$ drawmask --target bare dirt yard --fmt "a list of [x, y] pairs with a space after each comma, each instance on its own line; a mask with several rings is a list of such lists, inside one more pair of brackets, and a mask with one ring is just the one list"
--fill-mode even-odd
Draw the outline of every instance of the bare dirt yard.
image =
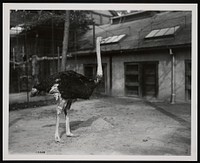
[[147, 103], [140, 99], [122, 98], [104, 97], [104, 98], [85, 100], [80, 100], [73, 103], [70, 112], [70, 124], [72, 132], [79, 136], [75, 137], [66, 137], [65, 132], [65, 122], [64, 113], [61, 116], [59, 132], [63, 143], [57, 143], [54, 141], [54, 137], [56, 117], [56, 104], [52, 105], [18, 110], [10, 111], [9, 116], [9, 150], [10, 154], [41, 154], [50, 155], [54, 154], [69, 155], [190, 155], [190, 144], [191, 140], [190, 131], [190, 121], [187, 115], [182, 117], [178, 117], [161, 109], [155, 107]]

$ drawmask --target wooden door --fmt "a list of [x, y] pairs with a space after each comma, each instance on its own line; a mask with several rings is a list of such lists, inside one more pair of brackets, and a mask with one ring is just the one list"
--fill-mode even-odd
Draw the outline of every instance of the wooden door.
[[126, 95], [131, 96], [140, 96], [141, 94], [141, 87], [140, 83], [141, 83], [140, 67], [141, 67], [139, 63], [127, 63], [129, 64], [125, 64], [125, 89]]
[[157, 95], [157, 64], [155, 63], [143, 63], [142, 68], [143, 72], [142, 70], [142, 95], [145, 96], [151, 96], [156, 97]]
[[125, 63], [125, 92], [127, 96], [137, 96], [141, 97], [150, 96], [156, 97], [157, 95], [158, 84], [157, 83], [158, 79], [157, 78], [157, 62], [138, 62], [134, 63]]
[[186, 100], [191, 100], [191, 60], [186, 60], [185, 63], [185, 86], [186, 96]]

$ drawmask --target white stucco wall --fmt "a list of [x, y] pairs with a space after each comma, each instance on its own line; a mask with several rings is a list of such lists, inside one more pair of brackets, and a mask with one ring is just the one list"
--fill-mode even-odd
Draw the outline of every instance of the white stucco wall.
[[174, 51], [175, 55], [175, 61], [176, 59], [175, 68], [175, 88], [176, 100], [177, 102], [181, 101], [179, 102], [185, 101], [185, 60], [187, 59], [191, 59], [191, 53], [190, 49], [180, 49], [182, 50], [178, 50]]
[[[130, 54], [123, 54], [113, 57], [113, 61], [112, 65], [113, 73], [112, 78], [113, 76], [112, 95], [115, 96], [125, 96], [125, 88], [124, 63], [126, 62], [130, 62], [151, 61], [159, 61], [158, 66], [158, 94], [157, 99], [159, 100], [166, 101], [170, 101], [171, 97], [171, 57], [167, 48], [164, 50], [160, 50], [144, 52], [134, 52]], [[175, 64], [175, 85], [176, 101], [184, 101], [185, 99], [185, 59], [189, 59], [190, 57], [190, 49], [183, 50], [179, 50], [181, 49], [173, 51], [176, 53], [175, 56], [176, 61]]]
[[[158, 61], [158, 92], [157, 99], [163, 101], [170, 101], [171, 97], [171, 57], [167, 48], [163, 50], [158, 50], [138, 52], [133, 52], [128, 54], [124, 54], [124, 53], [112, 55], [112, 87], [111, 96], [125, 96], [125, 84], [124, 63], [126, 62], [130, 62], [153, 61]], [[185, 101], [185, 60], [190, 59], [191, 53], [189, 48], [184, 48], [180, 49], [174, 49], [173, 51], [175, 55], [175, 95], [176, 93], [175, 99], [177, 102], [181, 101]], [[77, 59], [77, 62], [73, 59], [67, 59], [67, 69], [71, 69], [76, 71], [84, 75], [84, 69], [83, 64], [96, 64], [96, 57], [82, 57]], [[110, 92], [110, 73], [109, 56], [102, 56], [102, 62], [107, 64], [107, 85], [106, 92], [109, 96]], [[78, 68], [76, 70], [75, 64]]]
[[[84, 75], [84, 65], [87, 64], [97, 64], [96, 57], [95, 59], [96, 55], [95, 57], [90, 57], [87, 56], [83, 57], [78, 57], [77, 60], [73, 59], [70, 59], [70, 58], [67, 60], [66, 67], [67, 70], [73, 70], [79, 73]], [[107, 74], [106, 81], [106, 94], [110, 95], [110, 70], [109, 72], [110, 67], [109, 62], [109, 58], [107, 57], [102, 57], [102, 64], [106, 64], [107, 66], [106, 71], [107, 69], [106, 74]]]

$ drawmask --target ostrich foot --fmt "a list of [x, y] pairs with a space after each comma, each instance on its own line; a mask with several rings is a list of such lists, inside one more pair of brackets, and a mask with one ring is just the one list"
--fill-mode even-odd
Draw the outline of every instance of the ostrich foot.
[[64, 143], [64, 141], [60, 139], [55, 139], [55, 142], [58, 143]]
[[70, 131], [70, 133], [66, 133], [66, 136], [69, 137], [78, 137], [78, 135], [74, 134], [73, 135]]
[[59, 136], [55, 136], [55, 141], [57, 142], [61, 142], [61, 140]]
[[65, 136], [69, 137], [73, 137], [75, 135], [70, 132], [65, 134], [67, 135]]

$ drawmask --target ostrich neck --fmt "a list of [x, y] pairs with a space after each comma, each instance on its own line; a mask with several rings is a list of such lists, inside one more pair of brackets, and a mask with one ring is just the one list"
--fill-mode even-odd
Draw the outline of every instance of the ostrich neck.
[[96, 48], [97, 62], [97, 81], [101, 79], [103, 75], [102, 65], [101, 58], [100, 45], [101, 37], [98, 37], [96, 41]]

